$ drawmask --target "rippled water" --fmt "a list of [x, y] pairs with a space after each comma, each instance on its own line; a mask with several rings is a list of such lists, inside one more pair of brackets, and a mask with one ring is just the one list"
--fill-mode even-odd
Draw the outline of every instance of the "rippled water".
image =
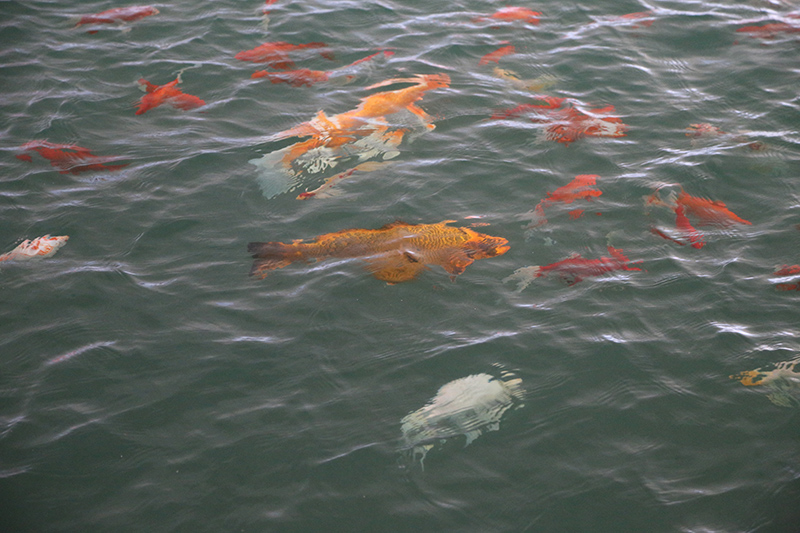
[[[69, 243], [50, 259], [0, 265], [0, 487], [3, 531], [796, 531], [800, 485], [797, 409], [772, 404], [763, 390], [743, 386], [727, 376], [797, 357], [798, 294], [774, 289], [775, 266], [800, 262], [798, 179], [798, 33], [782, 33], [768, 40], [735, 31], [744, 25], [791, 21], [792, 2], [541, 2], [525, 6], [543, 12], [540, 25], [472, 21], [505, 5], [485, 2], [291, 2], [278, 0], [265, 27], [259, 2], [180, 2], [157, 4], [161, 14], [92, 34], [73, 28], [76, 15], [117, 7], [108, 3], [5, 2], [0, 30], [2, 141], [0, 205], [0, 253], [41, 234], [70, 235]], [[367, 86], [393, 77], [448, 73], [451, 87], [428, 92], [418, 104], [435, 118], [436, 129], [403, 146], [392, 165], [347, 179], [336, 197], [298, 202], [294, 193], [265, 198], [247, 161], [290, 144], [266, 139], [325, 110], [330, 116], [355, 108]], [[454, 282], [437, 266], [410, 283], [384, 285], [351, 259], [293, 264], [259, 280], [251, 278], [247, 242], [301, 239], [348, 228], [377, 228], [398, 219], [418, 225], [449, 219], [510, 241], [504, 256], [477, 261]], [[430, 402], [444, 384], [471, 375], [492, 373], [496, 365], [513, 371], [526, 388], [525, 406], [505, 413], [497, 431], [487, 431], [468, 446], [454, 438], [429, 452], [423, 470], [402, 451], [401, 419]], [[526, 78], [548, 75], [558, 80], [546, 93], [578, 100], [596, 109], [610, 105], [629, 127], [626, 138], [583, 138], [569, 145], [541, 140], [542, 125], [523, 117], [489, 121], [493, 112], [531, 102], [531, 93], [495, 76], [479, 59], [509, 42], [517, 49], [497, 64]], [[300, 68], [338, 68], [384, 48], [395, 55], [360, 71], [353, 83], [294, 88], [249, 78], [260, 67], [233, 57], [266, 41], [326, 42], [335, 54], [333, 61], [313, 53], [292, 55]], [[646, 210], [642, 198], [666, 183], [681, 183], [690, 194], [719, 200], [753, 225], [703, 229], [708, 243], [700, 250], [661, 239], [649, 227], [675, 225], [669, 209]], [[555, 276], [537, 278], [522, 293], [501, 280], [522, 266], [551, 264], [576, 253], [591, 259], [606, 255], [610, 243], [646, 270], [611, 273], [568, 286]], [[35, 153], [32, 164], [15, 158], [22, 144], [37, 139], [86, 147], [98, 155], [126, 157], [122, 171], [61, 174]], [[601, 197], [548, 209], [548, 225], [526, 231], [525, 213], [578, 174], [597, 174]], [[180, 111], [165, 105], [137, 116], [138, 78], [165, 85], [183, 68], [181, 89], [208, 102], [200, 110]], [[707, 121], [730, 135], [692, 141], [684, 128]], [[613, 16], [652, 9], [652, 27]], [[586, 213], [573, 221], [566, 211], [578, 207]]]

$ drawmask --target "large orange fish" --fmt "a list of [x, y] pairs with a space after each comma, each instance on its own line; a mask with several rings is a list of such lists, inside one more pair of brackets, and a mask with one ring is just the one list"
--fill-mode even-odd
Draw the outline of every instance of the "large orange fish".
[[378, 279], [393, 284], [412, 280], [430, 265], [440, 265], [454, 279], [476, 260], [502, 255], [509, 250], [506, 239], [478, 233], [469, 228], [448, 226], [454, 220], [446, 220], [440, 223], [411, 225], [401, 222], [388, 224], [378, 229], [352, 229], [321, 235], [308, 243], [298, 239], [290, 243], [274, 242], [253, 242], [248, 245], [248, 250], [255, 259], [250, 274], [263, 279], [270, 271], [284, 267], [296, 261], [323, 260], [330, 258], [357, 258], [364, 261], [368, 270]]
[[185, 93], [176, 87], [182, 81], [179, 75], [175, 80], [164, 85], [159, 86], [151, 83], [143, 78], [138, 81], [141, 87], [147, 92], [140, 100], [138, 109], [135, 114], [140, 115], [165, 103], [169, 104], [176, 109], [189, 110], [203, 106], [206, 102], [196, 96]]
[[[596, 179], [601, 176], [596, 175], [577, 175], [570, 183], [556, 189], [555, 191], [546, 193], [547, 197], [539, 202], [535, 208], [533, 214], [533, 220], [529, 227], [535, 227], [547, 223], [547, 219], [544, 212], [544, 207], [556, 203], [570, 204], [576, 200], [583, 199], [591, 201], [595, 197], [599, 196], [603, 193], [594, 187], [596, 184]], [[579, 213], [572, 218], [579, 218]]]
[[251, 50], [239, 52], [234, 57], [239, 60], [260, 63], [266, 63], [273, 68], [281, 70], [288, 70], [293, 68], [296, 64], [288, 57], [288, 52], [304, 49], [326, 49], [319, 53], [324, 58], [333, 60], [334, 57], [325, 43], [319, 42], [314, 42], [299, 44], [297, 45], [282, 41], [275, 42], [267, 42]]
[[[42, 140], [33, 140], [19, 147], [24, 151], [33, 151], [50, 161], [51, 165], [56, 168], [63, 174], [71, 173], [75, 174], [88, 171], [116, 171], [127, 166], [127, 164], [111, 165], [106, 163], [122, 159], [115, 156], [97, 156], [91, 153], [89, 149], [75, 145], [57, 144]], [[32, 162], [31, 156], [27, 154], [18, 154], [17, 158], [24, 161]]]
[[475, 21], [495, 20], [504, 21], [513, 21], [520, 20], [535, 25], [539, 25], [539, 18], [543, 13], [522, 7], [508, 6], [498, 10], [488, 17], [477, 17], [472, 20]]
[[[94, 14], [82, 16], [76, 25], [76, 27], [87, 24], [106, 24], [135, 21], [145, 17], [155, 15], [159, 13], [158, 9], [152, 6], [128, 6], [130, 7], [114, 8]], [[93, 31], [91, 33], [97, 33]]]
[[500, 58], [507, 55], [514, 54], [516, 50], [513, 45], [508, 45], [500, 48], [483, 56], [479, 61], [479, 65], [483, 65], [487, 64], [491, 62], [499, 63]]
[[536, 96], [536, 100], [544, 102], [544, 104], [523, 104], [510, 109], [498, 112], [492, 115], [492, 119], [504, 119], [531, 112], [541, 116], [531, 118], [532, 122], [547, 124], [545, 131], [545, 139], [562, 143], [566, 146], [580, 138], [587, 137], [612, 137], [616, 138], [626, 136], [627, 127], [619, 117], [609, 116], [616, 111], [612, 105], [597, 109], [590, 109], [582, 110], [583, 104], [577, 101], [564, 98], [545, 96]]
[[42, 259], [53, 255], [66, 243], [70, 236], [58, 236], [52, 237], [48, 234], [31, 240], [25, 240], [11, 251], [4, 254], [0, 255], [0, 261]]
[[518, 292], [523, 290], [535, 278], [544, 276], [549, 272], [556, 273], [569, 285], [573, 285], [581, 281], [585, 278], [599, 276], [609, 272], [621, 270], [626, 271], [639, 271], [643, 269], [629, 266], [629, 264], [641, 263], [641, 261], [630, 263], [629, 258], [624, 255], [622, 250], [608, 246], [608, 250], [611, 257], [601, 257], [597, 259], [586, 259], [577, 254], [560, 261], [544, 266], [531, 266], [518, 269], [511, 275], [504, 279], [503, 282], [518, 281]]

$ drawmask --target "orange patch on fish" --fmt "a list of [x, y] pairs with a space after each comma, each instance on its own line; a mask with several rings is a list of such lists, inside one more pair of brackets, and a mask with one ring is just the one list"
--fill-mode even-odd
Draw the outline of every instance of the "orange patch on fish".
[[635, 28], [642, 27], [650, 27], [654, 23], [653, 12], [651, 11], [645, 11], [641, 12], [630, 13], [617, 18], [620, 20], [626, 20], [635, 21], [637, 22], [631, 26]]
[[487, 64], [491, 62], [499, 63], [499, 59], [504, 56], [509, 55], [515, 53], [516, 49], [513, 45], [508, 45], [500, 48], [494, 51], [483, 56], [480, 60], [478, 64], [483, 65]]
[[[82, 16], [76, 26], [77, 27], [87, 24], [104, 24], [135, 21], [145, 17], [155, 15], [159, 13], [158, 9], [152, 6], [128, 6], [130, 7], [115, 8], [100, 12], [95, 14]], [[88, 32], [92, 34], [97, 32]]]
[[139, 115], [166, 103], [177, 109], [184, 110], [190, 110], [203, 106], [206, 102], [196, 96], [185, 93], [177, 88], [177, 84], [181, 82], [180, 75], [174, 80], [164, 85], [158, 86], [142, 78], [138, 82], [147, 93], [140, 99], [138, 111], [134, 114]]
[[522, 7], [508, 6], [498, 10], [487, 17], [483, 16], [474, 18], [473, 21], [477, 22], [487, 20], [516, 21], [518, 20], [535, 25], [539, 25], [539, 18], [543, 13]]
[[[115, 156], [95, 156], [89, 149], [75, 145], [57, 144], [42, 140], [33, 140], [21, 146], [19, 150], [36, 152], [49, 161], [54, 168], [58, 169], [60, 173], [65, 174], [70, 173], [75, 174], [88, 171], [116, 171], [127, 166], [127, 164], [111, 165], [107, 162], [117, 161], [122, 158]], [[21, 160], [29, 162], [34, 161], [29, 154], [20, 154], [15, 157]]]
[[770, 39], [775, 37], [781, 33], [795, 33], [800, 32], [800, 26], [796, 26], [781, 22], [779, 23], [770, 23], [760, 26], [750, 25], [752, 26], [745, 26], [737, 29], [736, 32], [743, 33], [747, 33], [754, 38], [763, 38]]
[[[534, 219], [531, 225], [533, 227], [539, 226], [548, 223], [543, 209], [550, 204], [558, 203], [569, 204], [576, 200], [583, 199], [590, 201], [595, 197], [599, 196], [603, 193], [595, 187], [598, 175], [577, 175], [570, 183], [556, 189], [555, 191], [546, 193], [546, 198], [540, 201], [534, 209]], [[583, 213], [583, 209], [578, 209], [570, 212], [571, 218], [575, 219], [580, 217]]]
[[377, 279], [393, 284], [412, 280], [431, 265], [439, 265], [454, 278], [476, 260], [498, 256], [507, 252], [509, 248], [507, 239], [478, 233], [469, 228], [448, 226], [453, 220], [448, 220], [435, 224], [424, 224], [412, 225], [401, 222], [388, 224], [378, 229], [351, 229], [321, 235], [308, 242], [297, 240], [290, 243], [274, 242], [253, 242], [248, 245], [248, 250], [255, 260], [250, 274], [263, 279], [270, 271], [281, 268], [298, 261], [321, 260], [332, 258], [358, 258], [366, 263], [366, 267]]
[[691, 214], [699, 219], [701, 225], [720, 225], [725, 226], [735, 223], [750, 225], [753, 223], [743, 219], [728, 209], [724, 202], [692, 196], [681, 190], [676, 200], [677, 204], [684, 207], [687, 214]]
[[26, 240], [21, 243], [11, 251], [4, 254], [0, 255], [0, 261], [21, 260], [39, 259], [49, 257], [55, 254], [57, 250], [66, 244], [70, 236], [56, 236], [52, 237], [48, 234], [33, 240]]

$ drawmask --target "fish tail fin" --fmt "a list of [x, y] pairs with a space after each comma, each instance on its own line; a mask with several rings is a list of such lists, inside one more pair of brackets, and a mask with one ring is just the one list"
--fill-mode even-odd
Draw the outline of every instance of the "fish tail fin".
[[301, 258], [301, 254], [297, 251], [295, 245], [278, 242], [252, 242], [248, 244], [248, 251], [255, 260], [251, 269], [250, 275], [263, 279], [267, 275], [269, 271], [285, 267], [294, 261]]
[[526, 288], [531, 283], [534, 278], [541, 276], [541, 266], [529, 266], [520, 268], [514, 271], [514, 273], [502, 280], [504, 284], [509, 281], [518, 281], [518, 286], [516, 292], [520, 292]]

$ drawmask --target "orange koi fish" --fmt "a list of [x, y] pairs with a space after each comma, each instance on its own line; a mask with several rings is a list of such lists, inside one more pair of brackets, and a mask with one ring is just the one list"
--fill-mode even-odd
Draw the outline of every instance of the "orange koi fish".
[[[293, 87], [311, 86], [317, 83], [327, 81], [341, 72], [374, 59], [382, 55], [389, 57], [395, 52], [387, 51], [375, 53], [354, 62], [344, 67], [329, 71], [324, 71], [305, 69], [289, 70], [281, 72], [272, 72], [265, 70], [261, 70], [252, 74], [251, 78], [255, 79], [267, 77], [273, 84], [286, 83]], [[356, 76], [350, 75], [345, 75], [347, 82]]]
[[[33, 140], [21, 146], [20, 150], [36, 152], [49, 161], [53, 167], [59, 169], [60, 173], [65, 174], [70, 173], [75, 174], [88, 171], [116, 171], [127, 166], [127, 164], [111, 165], [106, 163], [122, 159], [115, 156], [97, 156], [91, 153], [89, 149], [74, 145], [57, 144], [42, 140]], [[21, 160], [29, 162], [34, 161], [29, 154], [20, 154], [15, 157]]]
[[677, 204], [685, 209], [687, 213], [697, 217], [700, 221], [700, 225], [712, 225], [727, 226], [733, 223], [738, 223], [748, 225], [752, 225], [752, 223], [743, 219], [732, 212], [727, 208], [724, 202], [706, 199], [689, 195], [682, 188], [676, 199]]
[[476, 22], [488, 20], [513, 21], [520, 20], [534, 25], [538, 25], [540, 21], [539, 18], [542, 14], [541, 12], [537, 12], [524, 7], [513, 7], [509, 6], [500, 9], [488, 17], [477, 17], [472, 20]]
[[760, 38], [771, 39], [782, 33], [795, 33], [800, 32], [800, 26], [796, 26], [781, 22], [779, 23], [770, 23], [760, 26], [750, 25], [752, 26], [745, 26], [737, 29], [736, 32], [743, 33], [747, 33], [754, 38]]
[[487, 64], [491, 62], [499, 63], [499, 58], [507, 55], [514, 54], [516, 50], [513, 45], [507, 45], [496, 50], [483, 56], [479, 62], [479, 66]]
[[[82, 16], [76, 26], [77, 27], [87, 24], [104, 24], [135, 21], [153, 15], [159, 14], [159, 10], [152, 6], [128, 6], [130, 7], [115, 8], [100, 12], [95, 14]], [[97, 33], [93, 31], [91, 33]]]
[[[595, 175], [577, 175], [570, 183], [558, 188], [553, 192], [547, 192], [545, 199], [541, 200], [534, 210], [533, 215], [533, 220], [528, 227], [536, 227], [547, 223], [544, 211], [545, 206], [556, 203], [571, 204], [574, 200], [583, 199], [590, 201], [595, 197], [599, 196], [603, 193], [594, 187], [596, 184], [596, 179], [601, 176]], [[574, 219], [580, 217], [582, 210], [578, 210], [580, 212], [570, 216]]]
[[42, 259], [53, 255], [66, 243], [70, 236], [58, 236], [52, 237], [48, 234], [33, 240], [25, 240], [10, 252], [0, 255], [0, 261]]
[[[773, 275], [779, 277], [786, 277], [800, 275], [800, 265], [783, 265], [775, 271]], [[776, 285], [776, 289], [784, 291], [800, 291], [800, 283], [780, 283]]]
[[[282, 41], [265, 43], [251, 50], [239, 52], [234, 57], [239, 60], [260, 63], [267, 63], [272, 67], [279, 70], [290, 70], [295, 66], [294, 62], [289, 59], [288, 52], [303, 49], [328, 49], [327, 44], [320, 42], [314, 42], [301, 44], [297, 45]], [[334, 59], [332, 52], [326, 50], [319, 53], [321, 56], [330, 60]]]
[[138, 81], [140, 87], [147, 92], [140, 100], [138, 109], [135, 114], [140, 115], [165, 103], [169, 104], [176, 109], [185, 110], [190, 110], [203, 106], [207, 103], [196, 96], [185, 93], [176, 87], [181, 81], [180, 75], [174, 80], [164, 85], [159, 86], [151, 83], [143, 78]]
[[546, 103], [542, 104], [523, 104], [513, 108], [493, 114], [492, 119], [504, 119], [532, 111], [538, 114], [544, 114], [541, 118], [536, 117], [531, 119], [535, 123], [549, 124], [545, 129], [545, 139], [562, 143], [566, 146], [580, 138], [587, 137], [612, 137], [616, 138], [626, 136], [627, 127], [620, 118], [608, 115], [615, 112], [614, 106], [610, 105], [602, 108], [584, 111], [580, 109], [581, 103], [564, 98], [544, 96], [539, 96], [535, 98]]
[[439, 223], [412, 225], [397, 221], [377, 229], [351, 229], [321, 235], [308, 243], [298, 239], [291, 243], [271, 242], [253, 242], [248, 245], [248, 250], [255, 259], [250, 275], [263, 279], [271, 271], [288, 265], [296, 261], [321, 260], [332, 258], [358, 258], [367, 263], [367, 268], [377, 279], [393, 284], [412, 280], [430, 265], [439, 265], [454, 279], [476, 260], [502, 255], [509, 250], [506, 239], [482, 234], [466, 227], [451, 227], [447, 225], [454, 220], [446, 220]]
[[774, 364], [774, 369], [768, 371], [761, 368], [737, 373], [728, 377], [731, 379], [736, 380], [745, 386], [764, 386], [771, 392], [767, 396], [772, 403], [785, 407], [797, 407], [800, 403], [800, 398], [797, 393], [800, 389], [800, 372], [795, 371], [799, 362], [800, 358]]
[[511, 275], [504, 279], [503, 282], [518, 281], [517, 293], [521, 291], [531, 283], [534, 278], [543, 277], [549, 272], [556, 273], [570, 286], [575, 284], [587, 277], [599, 276], [609, 272], [621, 270], [626, 271], [642, 271], [641, 268], [629, 266], [629, 264], [641, 263], [641, 261], [631, 263], [628, 257], [624, 255], [622, 250], [608, 246], [608, 251], [612, 257], [601, 257], [597, 259], [586, 259], [577, 254], [546, 266], [531, 266], [518, 269]]

